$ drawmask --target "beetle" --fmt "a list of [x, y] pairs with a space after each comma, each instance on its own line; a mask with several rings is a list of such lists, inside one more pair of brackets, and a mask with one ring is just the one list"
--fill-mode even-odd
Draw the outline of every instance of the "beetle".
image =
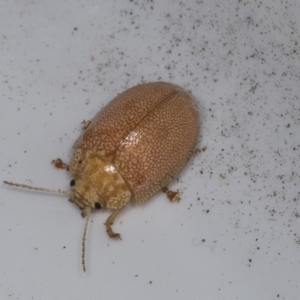
[[[59, 191], [71, 195], [69, 200], [77, 205], [82, 211], [82, 217], [87, 217], [82, 243], [82, 264], [85, 272], [85, 243], [88, 220], [92, 210], [104, 208], [113, 209], [112, 213], [105, 222], [106, 230], [110, 238], [120, 239], [120, 234], [113, 231], [111, 227], [115, 219], [124, 206], [133, 198], [140, 205], [160, 189], [166, 194], [171, 202], [179, 199], [179, 193], [170, 191], [166, 185], [176, 176], [186, 163], [194, 151], [199, 133], [199, 115], [195, 100], [191, 93], [180, 87], [171, 83], [161, 82], [152, 82], [138, 85], [128, 89], [120, 94], [111, 101], [89, 122], [84, 122], [84, 131], [74, 144], [74, 152], [69, 165], [63, 163], [61, 159], [57, 159], [52, 162], [57, 168], [69, 170], [72, 176], [70, 183], [71, 191]], [[39, 190], [54, 191], [5, 181], [5, 184]]]

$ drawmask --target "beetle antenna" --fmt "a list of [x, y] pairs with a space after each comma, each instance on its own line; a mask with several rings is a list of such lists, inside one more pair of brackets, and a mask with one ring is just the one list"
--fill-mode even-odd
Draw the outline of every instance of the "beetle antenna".
[[86, 237], [88, 225], [89, 220], [90, 216], [90, 211], [87, 216], [87, 218], [84, 229], [82, 241], [82, 263], [83, 271], [86, 272], [85, 259], [85, 254], [86, 246], [85, 248], [86, 241]]
[[39, 191], [47, 192], [52, 193], [56, 193], [68, 195], [72, 193], [72, 192], [70, 189], [69, 191], [63, 190], [58, 189], [58, 190], [49, 189], [37, 187], [32, 186], [23, 184], [16, 183], [5, 181], [3, 181], [3, 183], [8, 185], [17, 187], [29, 189]]

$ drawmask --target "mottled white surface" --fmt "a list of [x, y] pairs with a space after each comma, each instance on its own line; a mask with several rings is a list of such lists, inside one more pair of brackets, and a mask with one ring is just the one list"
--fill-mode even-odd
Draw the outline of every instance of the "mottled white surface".
[[98, 110], [118, 93], [140, 82], [161, 80], [173, 82], [191, 90], [200, 102], [202, 125], [199, 149], [207, 149], [195, 155], [172, 187], [182, 191], [180, 203], [169, 203], [162, 194], [157, 194], [143, 206], [129, 205], [113, 227], [123, 235], [123, 241], [108, 240], [103, 224], [109, 212], [96, 212], [89, 227], [87, 247], [87, 274], [81, 272], [81, 241], [84, 223], [77, 208], [64, 197], [0, 186], [0, 299], [71, 299], [192, 299], [242, 299], [300, 299], [300, 175], [299, 164], [300, 142], [300, 50], [300, 5], [298, 0], [279, 1], [271, 0], [208, 1], [120, 1], [16, 1], [2, 0], [0, 5], [1, 93], [0, 101], [1, 179], [47, 187], [68, 189], [70, 178], [66, 172], [53, 169], [51, 159], [59, 157], [68, 161], [72, 152], [71, 146], [81, 132], [80, 122], [91, 118]]

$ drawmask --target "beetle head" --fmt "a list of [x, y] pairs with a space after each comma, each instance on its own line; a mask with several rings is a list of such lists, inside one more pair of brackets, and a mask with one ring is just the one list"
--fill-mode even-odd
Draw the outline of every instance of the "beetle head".
[[89, 214], [92, 209], [100, 209], [106, 207], [112, 209], [119, 209], [127, 204], [131, 197], [131, 192], [129, 187], [112, 163], [107, 159], [96, 154], [89, 150], [77, 149], [72, 157], [70, 165], [70, 171], [74, 178], [70, 183], [72, 194], [70, 201], [76, 203], [82, 210], [82, 216], [84, 217]]

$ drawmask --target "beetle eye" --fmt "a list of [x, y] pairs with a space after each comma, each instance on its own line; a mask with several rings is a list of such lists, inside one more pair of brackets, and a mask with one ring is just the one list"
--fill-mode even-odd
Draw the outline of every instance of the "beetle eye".
[[70, 185], [71, 187], [75, 185], [75, 180], [73, 178], [70, 182]]
[[98, 202], [97, 201], [94, 205], [95, 209], [101, 209], [102, 207], [100, 203]]

